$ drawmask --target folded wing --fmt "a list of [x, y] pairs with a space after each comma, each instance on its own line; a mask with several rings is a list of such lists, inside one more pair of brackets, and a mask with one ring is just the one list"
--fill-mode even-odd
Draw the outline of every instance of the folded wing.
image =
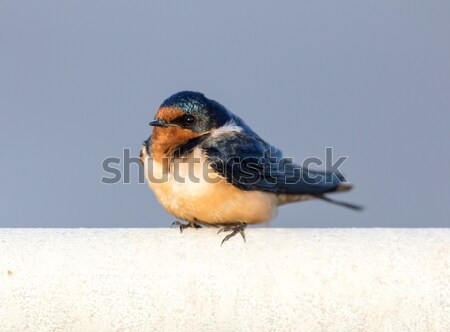
[[297, 165], [291, 159], [283, 157], [281, 151], [265, 142], [254, 133], [238, 132], [227, 132], [213, 139], [209, 139], [203, 142], [202, 147], [206, 154], [212, 168], [233, 185], [243, 190], [260, 190], [280, 194], [303, 195], [301, 194], [320, 195], [329, 192], [344, 190], [351, 187], [342, 177], [332, 173], [308, 170]]

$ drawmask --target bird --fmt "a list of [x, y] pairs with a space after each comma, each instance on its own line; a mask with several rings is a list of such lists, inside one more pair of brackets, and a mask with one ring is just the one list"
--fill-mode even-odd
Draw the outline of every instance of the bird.
[[323, 171], [306, 169], [294, 163], [292, 159], [284, 157], [281, 151], [264, 140], [247, 125], [243, 120], [217, 101], [208, 98], [200, 92], [188, 91], [181, 91], [164, 100], [150, 124], [154, 128], [149, 138], [145, 140], [140, 151], [140, 161], [144, 167], [146, 181], [160, 203], [168, 212], [184, 223], [177, 220], [171, 225], [178, 225], [181, 233], [186, 228], [199, 228], [203, 226], [220, 227], [219, 232], [230, 232], [223, 239], [221, 245], [237, 234], [246, 240], [244, 231], [247, 225], [265, 224], [275, 217], [279, 206], [290, 203], [314, 199], [319, 199], [355, 210], [361, 210], [359, 205], [338, 201], [330, 198], [325, 194], [349, 191], [353, 186], [341, 175]]

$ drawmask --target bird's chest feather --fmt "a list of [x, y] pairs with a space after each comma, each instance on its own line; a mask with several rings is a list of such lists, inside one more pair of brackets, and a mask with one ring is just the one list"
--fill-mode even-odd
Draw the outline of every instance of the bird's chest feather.
[[213, 224], [222, 224], [238, 222], [255, 223], [261, 223], [266, 222], [272, 218], [276, 212], [277, 199], [275, 195], [256, 191], [242, 191], [237, 188], [218, 175], [211, 167], [201, 149], [195, 148], [190, 154], [182, 158], [164, 159], [156, 160], [148, 157], [143, 160], [147, 182], [159, 201], [168, 212], [181, 219], [193, 222], [201, 222]]

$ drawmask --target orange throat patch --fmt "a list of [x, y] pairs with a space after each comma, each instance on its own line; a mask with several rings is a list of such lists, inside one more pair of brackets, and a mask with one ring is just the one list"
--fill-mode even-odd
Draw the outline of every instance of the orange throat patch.
[[152, 140], [151, 152], [153, 157], [156, 161], [161, 162], [163, 158], [170, 157], [177, 148], [182, 145], [186, 143], [190, 140], [204, 135], [204, 133], [197, 133], [191, 130], [185, 129], [178, 127], [173, 126], [169, 127], [156, 127], [153, 129]]

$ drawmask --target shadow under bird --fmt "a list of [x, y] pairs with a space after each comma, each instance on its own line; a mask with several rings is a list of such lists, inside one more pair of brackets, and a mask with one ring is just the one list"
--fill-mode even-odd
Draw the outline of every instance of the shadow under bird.
[[221, 244], [238, 233], [245, 239], [244, 229], [249, 224], [259, 224], [266, 223], [276, 215], [277, 207], [284, 204], [316, 198], [356, 210], [362, 209], [357, 205], [333, 200], [326, 196], [327, 193], [348, 191], [353, 187], [339, 174], [328, 172], [307, 170], [293, 163], [291, 159], [283, 158], [282, 152], [259, 137], [244, 121], [217, 102], [207, 98], [199, 92], [183, 91], [171, 96], [163, 102], [150, 125], [154, 127], [151, 136], [145, 141], [140, 153], [141, 162], [144, 166], [146, 181], [164, 208], [171, 214], [188, 223], [174, 222], [182, 230], [189, 227], [199, 228], [203, 225], [221, 227], [220, 231], [230, 231]]

